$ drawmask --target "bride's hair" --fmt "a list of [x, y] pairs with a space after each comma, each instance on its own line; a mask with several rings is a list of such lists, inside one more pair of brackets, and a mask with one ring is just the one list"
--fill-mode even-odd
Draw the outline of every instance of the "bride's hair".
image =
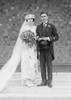
[[[26, 19], [26, 21], [27, 23], [29, 19]], [[32, 18], [34, 23], [35, 19]]]
[[29, 19], [33, 19], [31, 20], [35, 21], [35, 15], [32, 13], [28, 13], [30, 14], [25, 14], [24, 17], [26, 21], [27, 23]]

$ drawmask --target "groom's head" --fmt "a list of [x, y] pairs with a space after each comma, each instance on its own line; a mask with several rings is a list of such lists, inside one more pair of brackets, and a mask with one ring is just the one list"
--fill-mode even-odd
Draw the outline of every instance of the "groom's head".
[[43, 10], [40, 14], [41, 19], [43, 23], [48, 22], [48, 13], [44, 11]]

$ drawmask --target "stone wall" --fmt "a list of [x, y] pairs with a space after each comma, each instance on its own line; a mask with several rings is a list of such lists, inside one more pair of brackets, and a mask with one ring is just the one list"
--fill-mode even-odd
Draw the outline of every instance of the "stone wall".
[[54, 24], [55, 24], [56, 28], [57, 28], [60, 39], [59, 37], [59, 41], [58, 41], [54, 43], [55, 57], [55, 61], [54, 59], [53, 64], [58, 65], [58, 64], [63, 65], [63, 64], [66, 65], [66, 64], [69, 65], [71, 64], [71, 0], [3, 0], [1, 1], [0, 2], [0, 65], [2, 65], [6, 63], [6, 62], [10, 57], [14, 46], [20, 29], [22, 24], [24, 20], [24, 16], [26, 12], [30, 12], [31, 11], [36, 15], [36, 19], [35, 24], [37, 25], [41, 22], [39, 16], [41, 10], [47, 10], [49, 13], [49, 21]]

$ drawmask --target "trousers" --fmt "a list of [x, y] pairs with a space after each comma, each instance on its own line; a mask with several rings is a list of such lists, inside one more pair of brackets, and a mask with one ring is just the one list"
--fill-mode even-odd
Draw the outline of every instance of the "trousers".
[[[47, 80], [47, 76], [48, 76], [48, 82], [52, 82], [52, 56], [49, 50], [46, 50], [42, 51], [41, 49], [40, 54], [40, 61], [41, 73], [41, 77], [43, 82], [45, 82]], [[46, 73], [47, 70], [47, 74]]]

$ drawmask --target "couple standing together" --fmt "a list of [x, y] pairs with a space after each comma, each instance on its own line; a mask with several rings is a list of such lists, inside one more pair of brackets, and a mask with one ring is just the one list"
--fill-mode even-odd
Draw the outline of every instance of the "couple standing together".
[[10, 58], [7, 62], [2, 68], [0, 71], [0, 91], [5, 87], [9, 80], [11, 78], [20, 62], [21, 62], [21, 76], [22, 84], [26, 85], [27, 86], [34, 86], [34, 84], [36, 77], [38, 73], [38, 72], [37, 68], [38, 70], [37, 56], [39, 52], [40, 55], [39, 56], [41, 72], [42, 83], [37, 85], [38, 86], [44, 86], [49, 85], [47, 86], [52, 87], [52, 60], [54, 59], [54, 55], [53, 42], [57, 40], [58, 40], [59, 36], [58, 37], [57, 31], [54, 25], [49, 23], [48, 20], [48, 15], [47, 13], [42, 11], [40, 15], [40, 17], [42, 21], [42, 23], [36, 27], [34, 24], [35, 19], [35, 15], [33, 14], [28, 14], [25, 16], [25, 20], [23, 24], [19, 33], [18, 38], [14, 47], [12, 54]]

